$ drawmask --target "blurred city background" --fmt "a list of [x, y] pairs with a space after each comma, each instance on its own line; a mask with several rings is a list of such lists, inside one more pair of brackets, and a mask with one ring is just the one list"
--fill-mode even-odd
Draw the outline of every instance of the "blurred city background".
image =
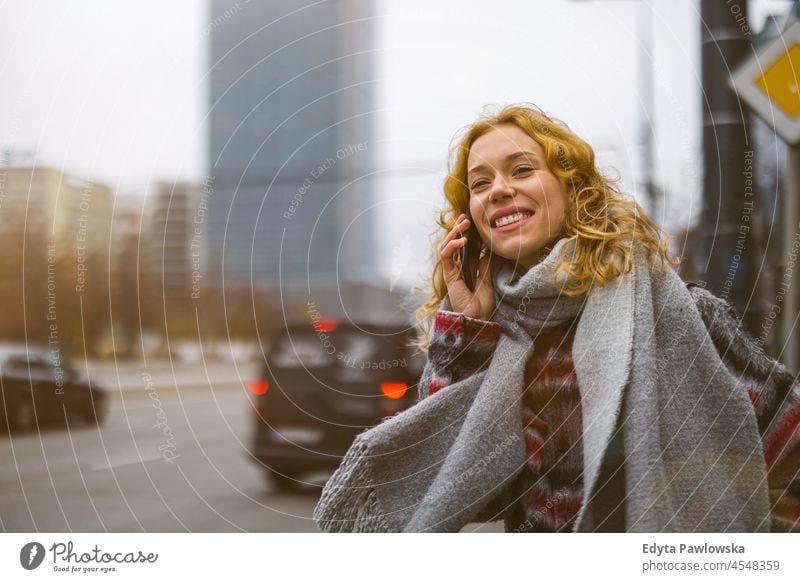
[[414, 402], [421, 359], [405, 345], [414, 332], [413, 315], [431, 268], [434, 215], [444, 204], [441, 190], [451, 138], [487, 106], [530, 101], [566, 123], [596, 148], [601, 165], [671, 233], [683, 276], [728, 299], [743, 317], [743, 323], [767, 352], [797, 369], [796, 300], [783, 302], [794, 265], [790, 189], [792, 148], [728, 86], [733, 72], [800, 18], [800, 2], [785, 0], [581, 0], [485, 2], [225, 0], [6, 2], [0, 10], [0, 250], [0, 373], [3, 383], [0, 496], [1, 531], [315, 531], [310, 515], [320, 486], [356, 432]]

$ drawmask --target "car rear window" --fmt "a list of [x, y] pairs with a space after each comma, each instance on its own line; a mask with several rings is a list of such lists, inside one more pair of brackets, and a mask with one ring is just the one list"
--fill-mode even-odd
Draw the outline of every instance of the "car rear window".
[[286, 368], [308, 368], [321, 367], [333, 364], [351, 367], [368, 367], [374, 363], [388, 359], [399, 359], [405, 357], [400, 336], [371, 334], [356, 328], [341, 328], [334, 332], [319, 335], [312, 331], [299, 331], [293, 330], [281, 335], [273, 345], [270, 354], [270, 365]]
[[325, 347], [314, 334], [296, 334], [284, 335], [279, 337], [273, 346], [270, 353], [270, 360], [272, 365], [284, 368], [311, 368], [327, 366], [332, 360], [331, 355], [327, 353]]

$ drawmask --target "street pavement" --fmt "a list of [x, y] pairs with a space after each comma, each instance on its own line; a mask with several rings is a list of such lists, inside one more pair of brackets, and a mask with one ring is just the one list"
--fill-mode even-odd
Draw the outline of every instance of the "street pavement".
[[[243, 382], [254, 377], [258, 367], [216, 363], [203, 368], [159, 362], [88, 365], [91, 380], [111, 391], [111, 413], [102, 427], [48, 428], [30, 433], [0, 436], [0, 532], [317, 532], [311, 516], [319, 491], [329, 473], [310, 474], [300, 477], [307, 483], [289, 493], [276, 490], [249, 456], [248, 447], [253, 422], [252, 407]], [[464, 531], [502, 531], [500, 524], [470, 525]]]

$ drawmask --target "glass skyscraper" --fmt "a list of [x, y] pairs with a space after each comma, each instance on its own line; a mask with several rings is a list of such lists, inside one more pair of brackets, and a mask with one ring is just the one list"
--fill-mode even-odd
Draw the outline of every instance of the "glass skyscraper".
[[206, 33], [209, 39], [209, 141], [207, 214], [204, 222], [206, 245], [206, 277], [212, 282], [250, 282], [265, 289], [308, 281], [336, 284], [369, 280], [373, 270], [370, 250], [374, 245], [371, 176], [373, 169], [374, 94], [371, 3], [359, 0], [333, 0], [307, 4], [289, 0], [251, 1], [212, 0]]

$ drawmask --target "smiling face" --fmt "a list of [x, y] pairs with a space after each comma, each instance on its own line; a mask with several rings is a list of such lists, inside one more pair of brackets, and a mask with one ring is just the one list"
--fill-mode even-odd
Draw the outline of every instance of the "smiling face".
[[563, 232], [567, 206], [566, 187], [548, 168], [542, 146], [514, 124], [503, 124], [493, 128], [472, 143], [467, 162], [467, 183], [470, 194], [469, 207], [476, 227], [482, 239], [494, 254], [516, 262], [527, 269], [538, 263], [548, 252], [547, 245]]

